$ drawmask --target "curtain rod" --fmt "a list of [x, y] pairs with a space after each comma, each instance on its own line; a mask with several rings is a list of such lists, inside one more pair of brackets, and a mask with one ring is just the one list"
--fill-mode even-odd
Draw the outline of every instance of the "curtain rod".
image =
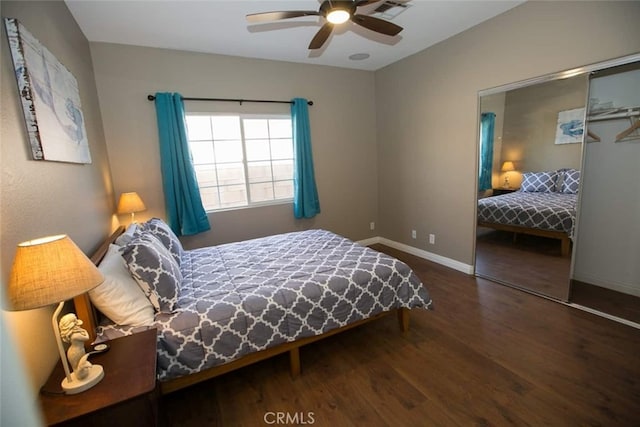
[[[188, 101], [211, 101], [234, 102], [239, 102], [241, 105], [243, 102], [260, 103], [278, 103], [291, 104], [294, 102], [290, 101], [268, 100], [260, 100], [238, 99], [216, 98], [200, 98], [186, 97], [182, 97], [183, 100]], [[148, 95], [147, 98], [150, 101], [154, 101], [156, 97], [153, 95]], [[313, 101], [307, 101], [307, 104], [311, 106], [313, 105]]]

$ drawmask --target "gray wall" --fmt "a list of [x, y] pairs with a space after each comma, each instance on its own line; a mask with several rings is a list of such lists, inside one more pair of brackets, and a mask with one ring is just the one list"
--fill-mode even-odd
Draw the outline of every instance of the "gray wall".
[[[10, 273], [16, 246], [21, 241], [54, 234], [67, 234], [86, 253], [90, 253], [111, 230], [114, 218], [112, 214], [114, 204], [108, 160], [88, 42], [63, 3], [58, 1], [28, 2], [3, 2], [1, 6], [2, 16], [16, 18], [71, 71], [77, 80], [93, 164], [86, 165], [32, 160], [4, 25], [2, 23], [1, 74], [1, 157], [2, 183], [0, 196], [1, 260], [2, 301], [4, 306], [4, 289]], [[59, 356], [51, 327], [52, 308], [46, 308], [22, 312], [3, 312], [2, 317], [29, 371], [29, 377], [34, 390], [38, 389], [46, 379]], [[2, 374], [7, 373], [3, 364]]]
[[565, 168], [581, 169], [581, 144], [555, 144], [558, 113], [562, 111], [585, 107], [587, 99], [588, 76], [582, 75], [571, 78], [542, 83], [506, 92], [501, 161], [512, 160], [517, 171], [509, 174], [511, 186], [517, 188], [521, 185], [522, 172], [530, 172], [549, 171]]
[[[382, 236], [445, 257], [471, 265], [473, 261], [477, 162], [478, 91], [550, 73], [626, 55], [640, 51], [640, 2], [528, 2], [439, 44], [376, 72], [376, 100], [378, 135], [380, 195], [379, 212]], [[429, 245], [427, 237], [430, 232], [436, 235], [436, 245]], [[411, 229], [417, 229], [418, 240], [411, 239]]]
[[[209, 213], [212, 231], [182, 239], [186, 247], [211, 245], [311, 227], [322, 227], [356, 240], [364, 239], [376, 235], [369, 228], [369, 222], [377, 221], [378, 191], [374, 82], [373, 72], [178, 51], [100, 43], [91, 43], [91, 49], [116, 193], [137, 190], [149, 210], [136, 215], [141, 220], [151, 216], [164, 217], [164, 204], [159, 167], [158, 138], [154, 104], [146, 99], [147, 95], [159, 91], [179, 92], [186, 97], [205, 97], [289, 100], [295, 97], [304, 97], [315, 102], [309, 109], [316, 176], [322, 212], [312, 220], [294, 220], [291, 204]], [[185, 107], [188, 111], [219, 110], [246, 112], [264, 111], [266, 107], [253, 104], [222, 104], [188, 102]], [[273, 111], [288, 111], [287, 105], [267, 107]]]

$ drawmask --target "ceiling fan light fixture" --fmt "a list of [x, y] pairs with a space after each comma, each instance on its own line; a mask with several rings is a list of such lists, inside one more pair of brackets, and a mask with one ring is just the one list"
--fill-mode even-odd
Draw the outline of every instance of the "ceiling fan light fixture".
[[323, 0], [318, 11], [307, 10], [305, 11], [296, 10], [290, 11], [283, 11], [265, 12], [247, 15], [247, 20], [251, 23], [257, 23], [276, 20], [310, 16], [318, 16], [326, 20], [310, 42], [309, 49], [320, 49], [331, 35], [335, 25], [338, 25], [350, 21], [359, 26], [371, 31], [388, 36], [396, 36], [403, 28], [395, 24], [388, 21], [365, 14], [358, 14], [357, 9], [362, 6], [367, 6], [382, 0]]
[[330, 23], [335, 24], [341, 24], [349, 20], [351, 16], [349, 12], [345, 10], [341, 9], [335, 9], [331, 11], [327, 14], [326, 18]]

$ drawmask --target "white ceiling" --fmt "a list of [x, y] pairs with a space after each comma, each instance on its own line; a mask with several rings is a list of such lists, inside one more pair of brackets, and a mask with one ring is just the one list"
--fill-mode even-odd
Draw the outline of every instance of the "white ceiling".
[[[323, 19], [315, 16], [283, 20], [270, 23], [248, 25], [245, 15], [268, 11], [306, 10], [318, 11], [321, 0], [287, 0], [283, 1], [227, 0], [66, 0], [66, 4], [89, 41], [105, 42], [163, 48], [342, 67], [366, 70], [376, 70], [422, 50], [525, 2], [512, 0], [453, 0], [446, 1], [424, 0], [395, 0], [405, 2], [411, 6], [390, 20], [405, 29], [395, 37], [379, 35], [350, 22], [335, 28], [333, 33], [322, 49], [311, 51], [307, 49], [309, 43], [322, 24]], [[358, 13], [371, 14], [382, 2], [358, 8]], [[371, 55], [368, 59], [358, 61], [350, 60], [349, 55], [363, 53]]]

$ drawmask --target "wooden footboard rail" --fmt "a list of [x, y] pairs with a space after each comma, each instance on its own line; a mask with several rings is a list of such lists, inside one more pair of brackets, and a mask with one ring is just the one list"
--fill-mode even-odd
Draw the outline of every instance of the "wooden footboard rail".
[[[300, 374], [301, 368], [299, 351], [300, 347], [381, 318], [396, 311], [401, 331], [404, 335], [408, 331], [410, 319], [409, 309], [405, 308], [400, 309], [380, 313], [371, 317], [332, 330], [320, 335], [303, 338], [294, 342], [284, 343], [274, 347], [246, 355], [238, 359], [225, 364], [213, 367], [203, 371], [160, 383], [162, 393], [169, 393], [197, 383], [223, 374], [289, 351], [290, 370], [292, 377], [296, 377]], [[87, 293], [74, 298], [74, 301], [77, 317], [83, 321], [83, 325], [90, 334], [89, 344], [95, 340], [98, 323], [96, 311], [91, 302]], [[124, 232], [124, 227], [119, 227], [103, 242], [90, 259], [97, 265], [105, 255], [111, 243], [115, 242], [116, 238]]]
[[556, 239], [560, 240], [561, 246], [561, 256], [566, 257], [570, 256], [571, 242], [567, 232], [543, 230], [513, 225], [510, 225], [478, 221], [478, 226], [486, 227], [509, 232], [525, 234]]
[[383, 312], [366, 319], [361, 320], [327, 332], [323, 334], [304, 338], [293, 342], [284, 343], [255, 353], [251, 353], [228, 363], [210, 368], [203, 371], [174, 379], [160, 383], [161, 391], [163, 394], [170, 393], [195, 384], [269, 358], [282, 353], [289, 352], [290, 371], [292, 377], [295, 378], [300, 374], [301, 368], [299, 351], [300, 347], [381, 318], [397, 311], [398, 323], [403, 334], [408, 331], [410, 318], [409, 309], [405, 308], [399, 308], [399, 309], [387, 312]]

